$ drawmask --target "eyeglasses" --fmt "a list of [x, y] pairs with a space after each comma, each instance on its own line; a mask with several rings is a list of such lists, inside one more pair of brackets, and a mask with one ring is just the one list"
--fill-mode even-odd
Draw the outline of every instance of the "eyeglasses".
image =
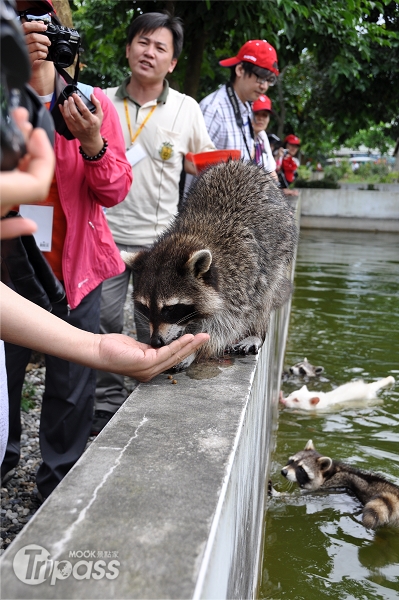
[[256, 78], [257, 83], [262, 84], [268, 83], [270, 87], [274, 86], [277, 81], [277, 75], [268, 70], [254, 66], [251, 70], [251, 72]]

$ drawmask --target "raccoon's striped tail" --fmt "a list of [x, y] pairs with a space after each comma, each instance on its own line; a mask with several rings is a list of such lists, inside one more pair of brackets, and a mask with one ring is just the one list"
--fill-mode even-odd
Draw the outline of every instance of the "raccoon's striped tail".
[[363, 510], [363, 524], [366, 528], [375, 529], [378, 527], [389, 524], [393, 525], [399, 524], [399, 500], [398, 496], [390, 492], [383, 492], [366, 503]]

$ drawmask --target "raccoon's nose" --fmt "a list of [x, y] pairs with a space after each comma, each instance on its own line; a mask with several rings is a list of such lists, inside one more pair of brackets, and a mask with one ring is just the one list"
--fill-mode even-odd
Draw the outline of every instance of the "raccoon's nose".
[[289, 471], [285, 468], [284, 467], [281, 471], [281, 474], [285, 477], [287, 476], [288, 472]]
[[152, 347], [155, 348], [159, 348], [164, 346], [165, 344], [165, 342], [161, 335], [158, 333], [159, 334], [154, 333], [151, 338], [150, 342]]

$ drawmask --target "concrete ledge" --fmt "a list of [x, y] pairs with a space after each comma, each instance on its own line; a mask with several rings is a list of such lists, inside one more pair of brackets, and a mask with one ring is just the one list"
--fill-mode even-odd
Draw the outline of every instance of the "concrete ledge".
[[348, 230], [388, 232], [399, 232], [399, 220], [377, 219], [366, 219], [335, 217], [305, 216], [301, 216], [301, 229], [313, 229]]
[[399, 193], [392, 191], [371, 191], [348, 189], [339, 190], [317, 189], [301, 189], [301, 228], [338, 229], [398, 232], [399, 228]]
[[[286, 306], [272, 316], [268, 336], [259, 355], [197, 365], [176, 376], [176, 386], [164, 373], [148, 384], [140, 385], [3, 555], [1, 559], [1, 595], [2, 599], [41, 598], [80, 599], [187, 598], [250, 598], [255, 596], [262, 545], [262, 529], [274, 410], [277, 402], [290, 306]], [[37, 560], [43, 560], [41, 572]]]

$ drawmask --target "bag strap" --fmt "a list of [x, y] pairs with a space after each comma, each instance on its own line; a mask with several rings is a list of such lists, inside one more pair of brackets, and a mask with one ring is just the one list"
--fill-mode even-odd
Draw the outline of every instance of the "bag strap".
[[[241, 131], [248, 154], [250, 160], [252, 160], [244, 130], [244, 125], [241, 113], [239, 107], [237, 98], [233, 87], [230, 81], [226, 83], [226, 90], [234, 112], [235, 118], [237, 125]], [[254, 139], [254, 134], [252, 124], [249, 118], [248, 122], [251, 138]]]

